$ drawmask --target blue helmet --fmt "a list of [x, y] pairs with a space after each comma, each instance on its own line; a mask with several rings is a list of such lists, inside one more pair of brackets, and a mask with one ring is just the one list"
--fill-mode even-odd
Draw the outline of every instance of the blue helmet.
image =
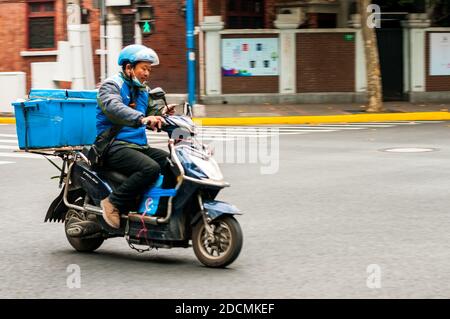
[[159, 58], [154, 50], [143, 45], [135, 44], [131, 44], [133, 45], [129, 45], [122, 49], [119, 56], [118, 63], [121, 66], [127, 63], [134, 64], [138, 62], [150, 62], [152, 66], [159, 65]]

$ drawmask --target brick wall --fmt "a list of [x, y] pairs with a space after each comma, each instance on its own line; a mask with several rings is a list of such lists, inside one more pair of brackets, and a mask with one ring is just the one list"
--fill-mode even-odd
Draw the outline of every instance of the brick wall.
[[265, 12], [265, 16], [264, 20], [265, 28], [274, 28], [273, 22], [276, 18], [275, 7], [275, 3], [278, 1], [276, 0], [265, 0], [264, 2]]
[[297, 33], [297, 93], [314, 92], [353, 92], [355, 87], [355, 41], [346, 41], [344, 38], [344, 33]]
[[222, 2], [223, 4], [226, 2], [215, 0], [208, 0], [204, 1], [204, 15], [209, 16], [213, 16], [222, 15]]
[[67, 41], [67, 30], [66, 23], [67, 19], [66, 12], [65, 1], [60, 0], [56, 0], [55, 2], [56, 18], [55, 25], [56, 23], [56, 35], [55, 50], [57, 47], [57, 41]]
[[[26, 3], [17, 3], [2, 1], [0, 1], [0, 37], [2, 44], [2, 50], [0, 50], [0, 72], [19, 71], [25, 72], [25, 65], [23, 60], [20, 55], [20, 51], [26, 49], [26, 37], [22, 36], [26, 33], [26, 26], [23, 20], [26, 14]], [[18, 15], [24, 16], [19, 20]], [[18, 17], [12, 19], [10, 17]]]
[[[179, 13], [181, 1], [152, 0], [152, 4], [155, 8], [155, 23], [156, 33], [143, 39], [143, 43], [151, 47], [157, 51], [160, 57], [161, 65], [153, 69], [152, 80], [152, 86], [161, 86], [169, 93], [186, 93], [186, 81], [185, 24], [184, 19]], [[0, 0], [0, 38], [4, 47], [0, 52], [0, 72], [18, 71], [27, 72], [27, 90], [29, 90], [31, 83], [30, 62], [49, 62], [56, 61], [56, 56], [22, 57], [19, 52], [27, 50], [27, 5], [25, 1]], [[84, 0], [83, 5], [90, 10], [90, 28], [92, 40], [92, 45], [95, 77], [98, 82], [100, 77], [100, 58], [94, 51], [100, 48], [99, 30], [100, 26], [99, 17], [100, 13], [98, 9], [93, 9], [93, 0]], [[55, 46], [60, 41], [67, 40], [66, 19], [64, 0], [56, 0], [56, 39]]]
[[[279, 76], [258, 76], [244, 77], [222, 76], [222, 93], [225, 94], [250, 93], [279, 93]], [[231, 35], [223, 35], [222, 38], [276, 38], [279, 36], [275, 34], [235, 34]]]
[[[299, 34], [297, 56], [298, 66], [298, 92], [320, 92], [327, 91], [350, 92], [354, 90], [354, 43], [343, 40], [343, 34]], [[143, 38], [143, 42], [157, 51], [160, 57], [161, 65], [154, 68], [151, 81], [151, 86], [161, 86], [169, 93], [185, 93], [187, 89], [186, 69], [185, 22], [179, 11], [182, 0], [169, 1], [163, 0], [151, 0], [155, 10], [155, 33], [148, 37]], [[0, 0], [0, 38], [4, 47], [0, 52], [0, 71], [22, 71], [27, 73], [27, 90], [31, 82], [30, 62], [47, 62], [56, 60], [56, 56], [32, 57], [21, 57], [19, 52], [27, 50], [27, 6], [24, 0], [18, 1]], [[223, 93], [278, 93], [279, 81], [278, 76], [259, 76], [257, 77], [223, 77]], [[99, 35], [99, 10], [93, 8], [93, 0], [83, 0], [84, 6], [90, 10], [90, 21], [95, 77], [98, 82], [100, 75], [100, 57], [94, 53], [100, 48]], [[56, 0], [56, 41], [67, 40], [65, 9], [63, 0]], [[224, 15], [226, 6], [224, 0], [205, 0], [205, 14]], [[274, 0], [266, 0], [266, 26], [272, 27], [272, 21], [275, 17]], [[241, 34], [239, 35], [224, 35], [224, 37], [277, 37], [277, 34], [257, 34], [249, 35]]]
[[[169, 93], [185, 93], [187, 89], [186, 76], [185, 20], [180, 14], [181, 0], [174, 1], [156, 0], [152, 0], [151, 3], [154, 7], [155, 19], [155, 33], [149, 36], [142, 38], [143, 44], [152, 48], [158, 53], [160, 60], [160, 65], [153, 68], [150, 82], [152, 87], [161, 86]], [[93, 0], [84, 0], [85, 7], [91, 10], [90, 15], [90, 24], [92, 43], [92, 47], [94, 55], [94, 67], [96, 82], [100, 80], [100, 56], [95, 54], [95, 50], [100, 49], [100, 41], [99, 37], [100, 29], [100, 11], [93, 8]]]
[[[450, 76], [430, 76], [431, 68], [430, 45], [430, 33], [432, 32], [427, 32], [426, 35], [425, 56], [426, 62], [425, 66], [426, 70], [425, 69], [426, 83], [426, 92], [446, 91], [450, 91]], [[438, 33], [437, 31], [432, 33]]]
[[[155, 33], [151, 35], [142, 38], [143, 44], [154, 49], [158, 53], [160, 60], [160, 65], [153, 68], [152, 71], [150, 83], [152, 87], [162, 86], [167, 93], [185, 93], [187, 89], [187, 84], [186, 73], [187, 69], [186, 65], [185, 22], [184, 18], [180, 14], [181, 0], [174, 1], [156, 0], [152, 0], [151, 3], [154, 7], [155, 19]], [[85, 7], [91, 9], [90, 23], [92, 42], [92, 46], [94, 54], [94, 68], [97, 81], [100, 79], [100, 58], [94, 51], [100, 48], [99, 34], [100, 30], [99, 17], [100, 13], [98, 9], [93, 9], [92, 0], [84, 0]]]
[[[27, 4], [25, 0], [20, 1], [0, 0], [0, 37], [2, 44], [2, 50], [0, 50], [0, 72], [26, 72], [27, 76], [27, 90], [29, 90], [31, 85], [31, 68], [30, 63], [35, 62], [52, 62], [56, 61], [56, 56], [24, 57], [21, 56], [21, 51], [36, 51], [28, 49], [28, 34], [27, 11]], [[56, 16], [55, 21], [56, 28], [55, 31], [55, 48], [51, 49], [38, 49], [37, 51], [55, 50], [57, 45], [57, 41], [61, 41], [66, 39], [65, 19], [65, 11], [62, 0], [56, 0], [55, 5]]]

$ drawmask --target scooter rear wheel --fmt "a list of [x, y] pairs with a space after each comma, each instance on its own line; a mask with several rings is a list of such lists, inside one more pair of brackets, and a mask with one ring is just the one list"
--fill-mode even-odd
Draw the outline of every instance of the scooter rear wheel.
[[243, 242], [243, 236], [241, 228], [239, 224], [235, 218], [231, 216], [222, 216], [210, 223], [214, 231], [212, 238], [209, 236], [203, 221], [198, 222], [193, 229], [192, 238], [193, 249], [200, 262], [209, 267], [221, 268], [229, 265], [237, 258], [241, 250]]
[[92, 252], [99, 248], [102, 244], [105, 238], [101, 237], [90, 237], [92, 238], [74, 237], [70, 236], [67, 232], [68, 227], [70, 224], [70, 218], [74, 217], [83, 220], [85, 219], [83, 215], [72, 209], [69, 209], [66, 216], [65, 225], [65, 233], [68, 240], [71, 246], [76, 250], [80, 252]]

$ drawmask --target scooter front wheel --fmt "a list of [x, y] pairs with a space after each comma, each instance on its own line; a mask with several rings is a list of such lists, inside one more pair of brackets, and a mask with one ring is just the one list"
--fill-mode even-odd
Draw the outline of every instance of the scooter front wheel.
[[233, 262], [238, 256], [241, 250], [243, 242], [243, 235], [240, 225], [234, 217], [227, 215], [218, 218], [210, 223], [214, 234], [209, 234], [203, 221], [198, 222], [193, 229], [192, 238], [193, 249], [200, 262], [209, 267], [213, 267], [218, 268], [225, 267]]

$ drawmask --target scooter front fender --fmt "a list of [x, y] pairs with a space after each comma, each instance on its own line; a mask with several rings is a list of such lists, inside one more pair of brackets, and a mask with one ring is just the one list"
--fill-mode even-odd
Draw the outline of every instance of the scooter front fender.
[[207, 215], [212, 219], [210, 220], [214, 220], [225, 214], [230, 215], [242, 215], [238, 208], [231, 204], [225, 202], [213, 200], [209, 200], [203, 202], [204, 209], [207, 211]]

